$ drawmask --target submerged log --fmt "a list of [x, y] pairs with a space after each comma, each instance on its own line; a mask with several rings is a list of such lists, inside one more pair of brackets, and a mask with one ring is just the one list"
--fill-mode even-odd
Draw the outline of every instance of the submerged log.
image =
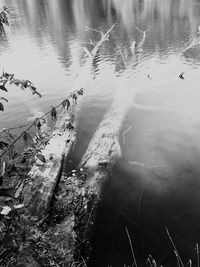
[[69, 249], [71, 252], [71, 258], [75, 261], [83, 260], [87, 263], [89, 259], [92, 246], [93, 227], [95, 224], [95, 220], [97, 208], [101, 200], [101, 190], [104, 184], [110, 175], [113, 167], [117, 160], [121, 155], [121, 150], [119, 140], [120, 130], [125, 116], [132, 105], [134, 94], [130, 96], [127, 92], [123, 91], [115, 99], [110, 109], [106, 114], [102, 122], [93, 137], [82, 159], [78, 170], [72, 173], [71, 177], [62, 176], [59, 187], [60, 189], [60, 195], [59, 199], [53, 208], [57, 209], [63, 217], [65, 216], [63, 223], [56, 228], [56, 233], [58, 234], [65, 224], [65, 234], [71, 241]]

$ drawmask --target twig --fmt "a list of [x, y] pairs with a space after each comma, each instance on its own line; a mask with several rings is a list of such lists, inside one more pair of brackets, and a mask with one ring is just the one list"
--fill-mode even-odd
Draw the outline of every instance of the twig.
[[177, 263], [178, 267], [181, 267], [178, 255], [175, 249], [174, 251], [177, 261]]
[[102, 32], [102, 37], [100, 41], [99, 41], [93, 49], [91, 53], [93, 57], [93, 59], [96, 55], [100, 47], [104, 41], [108, 40], [108, 38], [109, 34], [115, 26], [117, 24], [113, 24], [111, 28], [104, 34]]
[[128, 131], [131, 130], [132, 126], [129, 126], [128, 129], [123, 132], [122, 135], [124, 139], [124, 144], [126, 140], [125, 141], [125, 136]]
[[191, 48], [199, 44], [200, 40], [200, 39], [199, 39], [195, 41], [191, 44], [186, 47], [182, 52], [183, 53], [184, 53]]
[[130, 164], [138, 166], [143, 167], [148, 169], [147, 165], [146, 167], [145, 164], [140, 162], [134, 161], [129, 161], [129, 165]]
[[85, 267], [87, 267], [87, 265], [85, 260], [82, 255], [81, 257]]
[[125, 227], [128, 238], [131, 249], [132, 254], [135, 267], [137, 267], [137, 264], [135, 256], [133, 249], [132, 243], [131, 240], [127, 227], [126, 228]]
[[83, 49], [89, 57], [92, 57], [92, 55], [86, 47], [83, 47]]
[[133, 41], [131, 45], [131, 51], [133, 56], [135, 56], [136, 42], [137, 41]]
[[85, 30], [88, 31], [90, 30], [98, 33], [102, 35], [102, 31], [100, 31], [94, 28], [90, 28], [87, 26], [85, 26]]
[[167, 226], [166, 228], [166, 232], [169, 238], [169, 239], [171, 242], [173, 246], [175, 254], [177, 257], [181, 266], [184, 267], [183, 261], [182, 260], [175, 245], [175, 244], [172, 239], [170, 235]]
[[123, 61], [125, 68], [127, 64], [127, 62], [125, 58], [124, 55], [120, 49], [118, 49]]

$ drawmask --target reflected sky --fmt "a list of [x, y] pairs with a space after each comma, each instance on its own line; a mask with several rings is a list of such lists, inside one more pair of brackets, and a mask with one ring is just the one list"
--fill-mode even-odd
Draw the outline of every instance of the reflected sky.
[[[0, 116], [3, 127], [13, 123], [11, 117], [12, 110], [21, 113], [28, 112], [26, 103], [31, 101], [35, 109], [42, 104], [45, 109], [54, 102], [59, 101], [72, 85], [73, 81], [78, 69], [83, 66], [86, 56], [82, 48], [85, 44], [89, 50], [93, 47], [85, 43], [91, 39], [95, 41], [99, 39], [99, 34], [94, 32], [85, 30], [85, 26], [98, 29], [107, 29], [116, 22], [116, 26], [110, 35], [110, 41], [101, 49], [101, 55], [93, 69], [99, 82], [88, 86], [92, 88], [97, 85], [102, 90], [94, 90], [97, 98], [100, 91], [106, 97], [116, 89], [104, 85], [115, 77], [124, 66], [119, 51], [120, 49], [129, 60], [130, 54], [130, 46], [133, 41], [139, 42], [142, 37], [136, 27], [147, 31], [147, 36], [143, 48], [140, 65], [132, 74], [139, 72], [144, 76], [144, 86], [146, 81], [145, 76], [147, 72], [152, 74], [159, 81], [171, 79], [180, 71], [187, 70], [192, 72], [193, 78], [197, 77], [192, 70], [199, 65], [199, 49], [196, 47], [181, 55], [181, 50], [197, 36], [197, 31], [200, 24], [200, 2], [187, 0], [181, 1], [165, 0], [161, 3], [157, 0], [129, 0], [125, 1], [115, 0], [103, 0], [96, 2], [89, 0], [62, 0], [56, 1], [50, 0], [31, 0], [11, 1], [0, 0], [0, 4], [7, 4], [10, 9], [11, 26], [6, 29], [6, 34], [1, 36], [0, 57], [0, 69], [15, 73], [19, 77], [28, 78], [35, 83], [43, 95], [41, 100], [36, 99], [28, 94], [20, 94], [16, 88], [12, 88], [8, 94], [10, 101], [7, 110]], [[129, 82], [127, 77], [123, 77], [125, 83]], [[21, 115], [19, 121], [26, 118]], [[159, 73], [163, 72], [163, 75], [158, 76], [158, 67]]]

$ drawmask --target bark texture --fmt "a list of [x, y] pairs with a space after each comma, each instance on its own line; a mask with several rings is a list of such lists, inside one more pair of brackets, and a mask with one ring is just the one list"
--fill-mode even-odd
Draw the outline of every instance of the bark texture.
[[23, 191], [24, 203], [28, 210], [29, 215], [31, 216], [31, 220], [36, 221], [43, 219], [48, 213], [51, 200], [53, 193], [61, 173], [63, 165], [65, 159], [68, 155], [75, 141], [76, 134], [75, 129], [75, 120], [76, 116], [77, 102], [73, 102], [69, 110], [66, 108], [62, 111], [60, 116], [50, 137], [46, 145], [42, 150], [41, 153], [45, 158], [45, 162], [43, 162], [38, 158], [31, 170], [28, 174], [28, 181], [25, 186]]

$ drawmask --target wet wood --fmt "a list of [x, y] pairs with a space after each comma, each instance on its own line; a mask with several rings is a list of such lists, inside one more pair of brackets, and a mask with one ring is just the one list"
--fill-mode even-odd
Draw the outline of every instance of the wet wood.
[[64, 206], [61, 213], [65, 218], [62, 224], [57, 227], [63, 229], [63, 225], [70, 225], [70, 228], [66, 228], [66, 233], [72, 242], [70, 247], [71, 251], [71, 257], [75, 260], [81, 260], [82, 258], [87, 262], [89, 259], [92, 246], [91, 243], [93, 236], [97, 208], [101, 200], [101, 190], [107, 180], [111, 175], [112, 169], [117, 160], [121, 155], [121, 150], [119, 140], [120, 132], [124, 118], [131, 107], [134, 96], [130, 97], [130, 94], [121, 91], [116, 97], [110, 109], [106, 114], [102, 122], [99, 126], [90, 143], [82, 159], [78, 170], [67, 177], [62, 176], [60, 187], [61, 193], [60, 198], [61, 200], [53, 207], [59, 209], [59, 205]]
[[42, 219], [48, 214], [50, 202], [56, 185], [61, 173], [64, 161], [71, 149], [74, 144], [76, 135], [75, 126], [76, 111], [77, 107], [77, 103], [75, 100], [68, 111], [66, 107], [62, 112], [60, 116], [57, 121], [53, 131], [47, 144], [41, 151], [41, 154], [45, 157], [45, 162], [43, 162], [38, 158], [35, 163], [31, 170], [28, 174], [28, 182], [24, 187], [23, 193], [24, 201], [25, 206], [28, 208], [28, 212], [31, 217], [31, 219], [37, 221]]

